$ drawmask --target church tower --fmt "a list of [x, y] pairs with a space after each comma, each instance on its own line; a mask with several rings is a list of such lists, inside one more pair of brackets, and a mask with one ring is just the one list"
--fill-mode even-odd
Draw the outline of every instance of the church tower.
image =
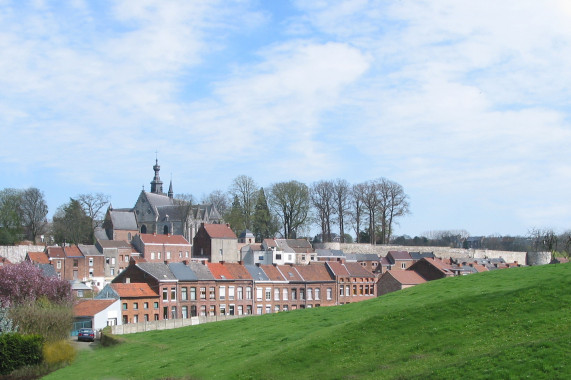
[[163, 194], [163, 190], [162, 187], [163, 183], [160, 179], [159, 175], [160, 167], [158, 164], [158, 159], [157, 157], [156, 162], [157, 163], [153, 166], [154, 172], [155, 170], [155, 175], [152, 181], [151, 182], [151, 193], [159, 194]]
[[172, 183], [172, 179], [171, 179], [168, 192], [168, 197], [172, 199], [173, 199], [174, 196]]

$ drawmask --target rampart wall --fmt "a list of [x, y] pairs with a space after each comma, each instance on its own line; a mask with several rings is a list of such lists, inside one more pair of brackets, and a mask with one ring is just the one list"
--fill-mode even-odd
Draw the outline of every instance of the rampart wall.
[[322, 243], [320, 244], [314, 244], [314, 248], [330, 249], [341, 250], [346, 253], [373, 253], [383, 257], [390, 251], [427, 252], [433, 252], [436, 257], [445, 258], [502, 258], [507, 262], [517, 262], [521, 264], [532, 265], [540, 265], [549, 263], [551, 259], [551, 252], [526, 252], [500, 251], [484, 249], [471, 249], [440, 247], [414, 246], [386, 245], [374, 245], [358, 243]]
[[39, 252], [45, 250], [45, 246], [41, 245], [18, 245], [16, 246], [0, 246], [0, 256], [7, 258], [10, 262], [14, 263], [18, 263], [24, 261], [27, 252]]
[[209, 316], [193, 317], [185, 319], [173, 319], [156, 321], [152, 321], [119, 325], [112, 326], [111, 328], [112, 334], [119, 335], [158, 330], [165, 330], [194, 325], [212, 322], [234, 319], [246, 317], [251, 315], [236, 315], [232, 316]]

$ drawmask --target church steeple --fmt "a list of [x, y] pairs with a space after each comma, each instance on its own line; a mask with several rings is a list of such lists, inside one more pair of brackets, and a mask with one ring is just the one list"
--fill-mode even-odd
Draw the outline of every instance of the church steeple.
[[168, 193], [168, 197], [172, 199], [173, 199], [174, 194], [173, 191], [172, 182], [172, 178], [170, 181]]
[[153, 167], [154, 172], [155, 170], [155, 175], [152, 181], [151, 182], [151, 193], [159, 194], [163, 194], [163, 189], [162, 187], [163, 183], [160, 179], [159, 173], [160, 169], [160, 167], [158, 164], [158, 158], [156, 158], [156, 163]]

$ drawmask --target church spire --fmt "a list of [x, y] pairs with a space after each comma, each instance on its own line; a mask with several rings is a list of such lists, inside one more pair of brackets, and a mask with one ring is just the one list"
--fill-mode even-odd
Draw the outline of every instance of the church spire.
[[155, 175], [152, 181], [151, 182], [151, 193], [159, 194], [163, 194], [163, 190], [162, 187], [163, 183], [160, 179], [159, 173], [160, 169], [160, 167], [158, 164], [158, 158], [157, 156], [155, 165], [153, 167], [154, 172], [155, 170]]
[[169, 198], [173, 199], [174, 194], [173, 191], [172, 182], [172, 178], [171, 178], [169, 186], [168, 195]]

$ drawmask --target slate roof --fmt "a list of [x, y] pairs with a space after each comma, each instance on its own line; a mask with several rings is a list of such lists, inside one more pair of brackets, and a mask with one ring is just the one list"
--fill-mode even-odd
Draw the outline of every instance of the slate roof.
[[152, 193], [144, 191], [143, 192], [143, 193], [146, 198], [148, 202], [152, 207], [156, 207], [167, 206], [173, 205], [174, 201], [166, 195]]
[[368, 270], [358, 263], [356, 262], [348, 262], [344, 264], [348, 271], [351, 277], [374, 277], [374, 275]]
[[79, 244], [81, 245], [78, 245], [79, 250], [81, 251], [84, 256], [100, 256], [103, 254], [94, 246], [96, 245], [85, 245]]
[[109, 240], [109, 236], [108, 238], [106, 231], [102, 228], [100, 227], [96, 227], [94, 231], [94, 236], [96, 240]]
[[42, 270], [43, 275], [46, 277], [57, 277], [57, 273], [56, 273], [55, 269], [52, 264], [47, 264], [39, 263], [41, 264], [36, 264], [39, 269]]
[[191, 270], [196, 274], [199, 280], [213, 280], [214, 278], [213, 274], [212, 274], [207, 266], [201, 263], [195, 262], [190, 262], [188, 265]]
[[31, 262], [37, 264], [49, 264], [49, 259], [46, 253], [42, 251], [43, 252], [28, 252], [27, 254]]
[[98, 244], [103, 248], [126, 248], [130, 249], [133, 248], [131, 244], [125, 241], [119, 240], [97, 240]]
[[344, 257], [345, 255], [342, 250], [324, 249], [316, 249], [315, 252], [316, 252], [318, 257]]
[[411, 270], [394, 270], [385, 272], [382, 276], [391, 276], [403, 285], [416, 285], [427, 281], [415, 272]]
[[119, 295], [120, 298], [139, 298], [154, 297], [158, 297], [158, 294], [154, 291], [151, 288], [147, 283], [112, 283], [111, 286], [115, 292]]
[[168, 266], [171, 271], [176, 278], [180, 281], [197, 281], [198, 277], [194, 271], [188, 266], [183, 263], [169, 263]]
[[380, 257], [376, 254], [368, 254], [356, 253], [352, 253], [350, 254], [346, 254], [346, 258], [348, 262], [356, 262], [373, 261], [378, 262]]
[[191, 245], [182, 235], [175, 235], [153, 234], [140, 234], [141, 241], [145, 244], [159, 244], [182, 245]]
[[433, 252], [409, 252], [410, 255], [413, 260], [419, 260], [423, 258], [435, 258], [435, 256]]
[[109, 212], [114, 231], [115, 230], [138, 230], [137, 223], [134, 211], [120, 210], [110, 210]]
[[73, 290], [93, 290], [89, 286], [79, 281], [75, 280], [71, 281], [70, 282], [72, 291]]
[[228, 225], [224, 224], [203, 224], [204, 228], [210, 238], [225, 239], [237, 239], [236, 235]]
[[270, 278], [266, 275], [265, 271], [261, 268], [261, 266], [246, 264], [245, 267], [248, 271], [253, 279], [257, 281], [270, 281]]
[[113, 299], [99, 300], [95, 299], [93, 300], [85, 300], [81, 301], [73, 306], [73, 312], [76, 317], [83, 317], [88, 316], [92, 317], [104, 310], [118, 300]]
[[139, 262], [135, 265], [142, 270], [155, 278], [160, 281], [176, 281], [177, 279], [166, 264], [162, 263]]
[[247, 237], [251, 238], [255, 238], [254, 234], [249, 230], [247, 229], [241, 233], [239, 237], [241, 238], [245, 238]]

